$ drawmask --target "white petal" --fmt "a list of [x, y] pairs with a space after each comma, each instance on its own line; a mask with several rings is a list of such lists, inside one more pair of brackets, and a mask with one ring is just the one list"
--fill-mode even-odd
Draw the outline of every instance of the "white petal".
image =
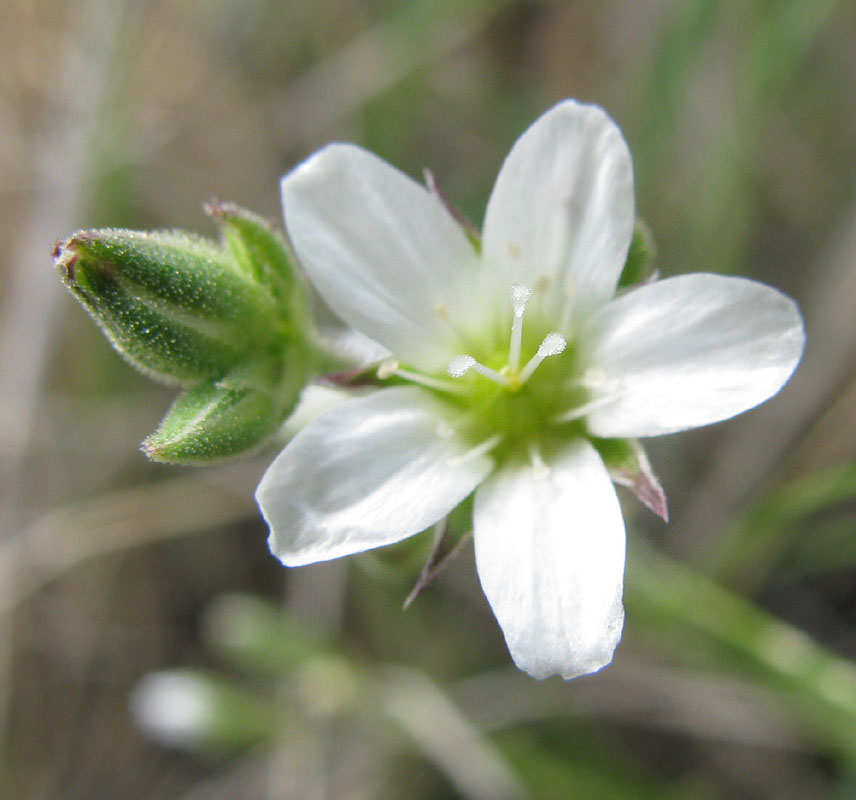
[[385, 390], [341, 404], [322, 414], [292, 440], [267, 470], [255, 495], [271, 531], [269, 542], [272, 551], [286, 566], [297, 566], [338, 557], [397, 542], [430, 526], [451, 510], [472, 491], [493, 466], [486, 455], [465, 458], [469, 445], [453, 428], [463, 422], [442, 403], [418, 388], [406, 387]]
[[442, 313], [465, 308], [466, 276], [478, 270], [478, 257], [462, 230], [435, 196], [378, 157], [354, 145], [336, 144], [324, 148], [283, 178], [282, 193], [287, 231], [297, 254], [313, 285], [336, 314], [357, 330], [389, 349], [397, 358], [427, 370], [442, 369], [449, 358], [461, 349], [454, 330]]
[[332, 354], [356, 366], [363, 366], [389, 359], [392, 355], [389, 350], [358, 331], [347, 325], [337, 316], [332, 311], [319, 295], [309, 287], [308, 296], [311, 311], [320, 342]]
[[487, 207], [483, 236], [483, 252], [488, 263], [499, 265], [508, 276], [508, 283], [521, 283], [532, 288], [550, 284], [554, 306], [562, 305], [569, 290], [578, 302], [594, 302], [612, 297], [626, 258], [634, 226], [633, 174], [630, 153], [619, 129], [601, 108], [568, 100], [552, 108], [532, 125], [515, 144], [502, 167]]
[[317, 384], [309, 384], [301, 392], [298, 404], [286, 420], [281, 429], [281, 434], [291, 439], [310, 424], [316, 418], [332, 408], [353, 398], [353, 392], [342, 388]]
[[560, 673], [565, 679], [596, 671], [610, 662], [621, 635], [623, 623], [622, 595], [625, 547], [624, 526], [617, 498], [603, 461], [588, 441], [579, 439], [550, 461], [549, 468], [522, 464], [505, 467], [489, 478], [476, 492], [474, 512], [475, 553], [480, 581], [504, 634], [516, 666], [538, 679]]
[[642, 437], [663, 434], [716, 422], [746, 411], [774, 395], [790, 377], [801, 357], [804, 344], [804, 328], [796, 303], [778, 291], [752, 280], [706, 274], [690, 274], [643, 286], [609, 303], [593, 321], [595, 345], [587, 358], [603, 381], [596, 394], [615, 398], [588, 416], [589, 429], [596, 435], [607, 437]]

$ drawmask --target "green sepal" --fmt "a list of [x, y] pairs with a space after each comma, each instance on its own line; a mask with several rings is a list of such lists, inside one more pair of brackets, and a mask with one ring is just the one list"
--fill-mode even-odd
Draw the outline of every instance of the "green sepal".
[[281, 332], [274, 301], [269, 291], [241, 272], [226, 251], [209, 241], [180, 232], [145, 233], [116, 229], [81, 231], [58, 245], [53, 256], [63, 281], [99, 325], [115, 348], [133, 365], [160, 380], [189, 384], [223, 375], [245, 358], [247, 353], [270, 344]]
[[168, 463], [205, 464], [240, 454], [256, 446], [275, 430], [276, 422], [272, 398], [268, 393], [249, 387], [224, 387], [214, 380], [206, 382], [184, 392], [176, 399], [157, 430], [142, 442], [141, 449], [151, 460]]
[[291, 352], [292, 357], [280, 361], [272, 359], [240, 366], [221, 379], [205, 381], [182, 393], [175, 401], [155, 432], [144, 440], [140, 448], [150, 459], [161, 462], [192, 465], [203, 465], [234, 457], [252, 450], [266, 441], [279, 427], [295, 406], [308, 377], [306, 356], [298, 352]]
[[618, 288], [624, 288], [643, 283], [656, 276], [654, 265], [656, 254], [656, 247], [652, 233], [648, 225], [643, 220], [637, 220], [627, 258], [619, 280]]
[[296, 261], [284, 239], [261, 217], [232, 203], [213, 202], [205, 205], [205, 210], [220, 226], [225, 246], [241, 269], [262, 285], [268, 287], [282, 309], [287, 309], [290, 315], [302, 312], [305, 306], [303, 282], [296, 267]]
[[606, 439], [591, 437], [591, 442], [602, 458], [614, 483], [628, 487], [641, 502], [664, 521], [668, 522], [667, 499], [660, 483], [654, 472], [643, 446], [638, 439]]

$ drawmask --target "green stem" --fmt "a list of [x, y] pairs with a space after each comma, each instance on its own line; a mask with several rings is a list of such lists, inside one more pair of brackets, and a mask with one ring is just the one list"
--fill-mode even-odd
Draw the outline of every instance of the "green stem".
[[636, 542], [628, 562], [632, 568], [628, 575], [628, 609], [643, 623], [660, 632], [667, 626], [676, 626], [704, 634], [722, 651], [723, 661], [736, 661], [739, 668], [755, 674], [757, 680], [782, 693], [782, 702], [793, 706], [794, 711], [825, 740], [830, 750], [852, 766], [856, 764], [856, 665], [824, 648], [805, 633], [769, 614], [700, 573]]

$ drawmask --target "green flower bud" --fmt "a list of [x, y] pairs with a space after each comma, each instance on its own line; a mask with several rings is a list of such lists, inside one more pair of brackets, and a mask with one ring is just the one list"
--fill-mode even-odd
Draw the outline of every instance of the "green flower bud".
[[186, 384], [222, 376], [245, 358], [246, 354], [272, 342], [278, 331], [276, 305], [269, 292], [236, 267], [227, 253], [208, 241], [179, 232], [145, 233], [114, 229], [79, 232], [57, 246], [54, 257], [63, 281], [100, 326], [116, 349], [133, 365], [159, 379]]
[[141, 448], [151, 460], [170, 463], [206, 463], [230, 457], [251, 449], [275, 430], [277, 424], [271, 394], [248, 387], [224, 387], [217, 381], [207, 381], [184, 392], [176, 399], [157, 430], [143, 441]]
[[177, 398], [156, 431], [143, 442], [141, 449], [150, 459], [162, 462], [201, 465], [233, 457], [249, 451], [262, 443], [275, 432], [297, 403], [301, 391], [309, 378], [306, 368], [309, 363], [303, 351], [291, 346], [282, 360], [269, 359], [242, 365], [220, 379], [205, 381], [187, 390]]
[[637, 220], [627, 258], [619, 282], [619, 287], [623, 288], [645, 282], [656, 277], [656, 271], [654, 267], [654, 262], [656, 254], [656, 248], [652, 232], [646, 223], [641, 220]]
[[187, 388], [177, 399], [156, 431], [143, 442], [142, 449], [152, 460], [200, 465], [238, 455], [259, 445], [277, 429], [294, 408], [302, 390], [318, 369], [320, 356], [310, 329], [305, 288], [286, 244], [263, 219], [228, 203], [206, 207], [221, 227], [222, 245], [180, 232], [146, 233], [112, 229], [79, 232], [57, 246], [54, 257], [62, 279], [128, 362], [158, 379], [183, 385]]
[[233, 204], [216, 202], [205, 205], [205, 210], [220, 226], [225, 246], [238, 266], [260, 284], [268, 287], [282, 308], [288, 309], [291, 315], [302, 312], [305, 306], [303, 298], [305, 290], [298, 271], [295, 266], [295, 260], [282, 237], [278, 235], [264, 219]]

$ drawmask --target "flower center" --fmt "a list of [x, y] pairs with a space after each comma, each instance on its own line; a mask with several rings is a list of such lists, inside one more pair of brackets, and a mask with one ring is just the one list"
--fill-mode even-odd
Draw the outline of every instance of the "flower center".
[[[515, 284], [509, 289], [512, 315], [509, 334], [490, 326], [482, 336], [461, 336], [470, 352], [454, 356], [447, 364], [445, 375], [427, 374], [401, 367], [394, 359], [380, 364], [377, 375], [382, 380], [393, 378], [418, 384], [439, 395], [447, 402], [463, 411], [457, 431], [472, 441], [472, 448], [463, 458], [480, 456], [488, 452], [496, 452], [498, 458], [515, 457], [526, 459], [538, 470], [543, 471], [544, 461], [559, 443], [573, 437], [587, 435], [585, 416], [615, 398], [602, 399], [602, 381], [585, 362], [584, 352], [575, 334], [569, 339], [553, 328], [556, 321], [543, 318], [544, 302], [538, 302], [545, 288], [536, 283], [534, 293], [527, 285]], [[574, 329], [569, 318], [559, 330], [570, 331]]]
[[511, 299], [513, 315], [507, 364], [498, 371], [481, 363], [470, 355], [464, 354], [453, 357], [447, 367], [448, 375], [458, 379], [471, 370], [500, 385], [513, 391], [518, 391], [523, 387], [538, 367], [547, 357], [560, 354], [567, 348], [567, 342], [559, 332], [548, 333], [542, 340], [535, 353], [521, 369], [520, 364], [522, 345], [523, 319], [527, 303], [531, 295], [531, 290], [523, 284], [514, 284], [511, 289]]

